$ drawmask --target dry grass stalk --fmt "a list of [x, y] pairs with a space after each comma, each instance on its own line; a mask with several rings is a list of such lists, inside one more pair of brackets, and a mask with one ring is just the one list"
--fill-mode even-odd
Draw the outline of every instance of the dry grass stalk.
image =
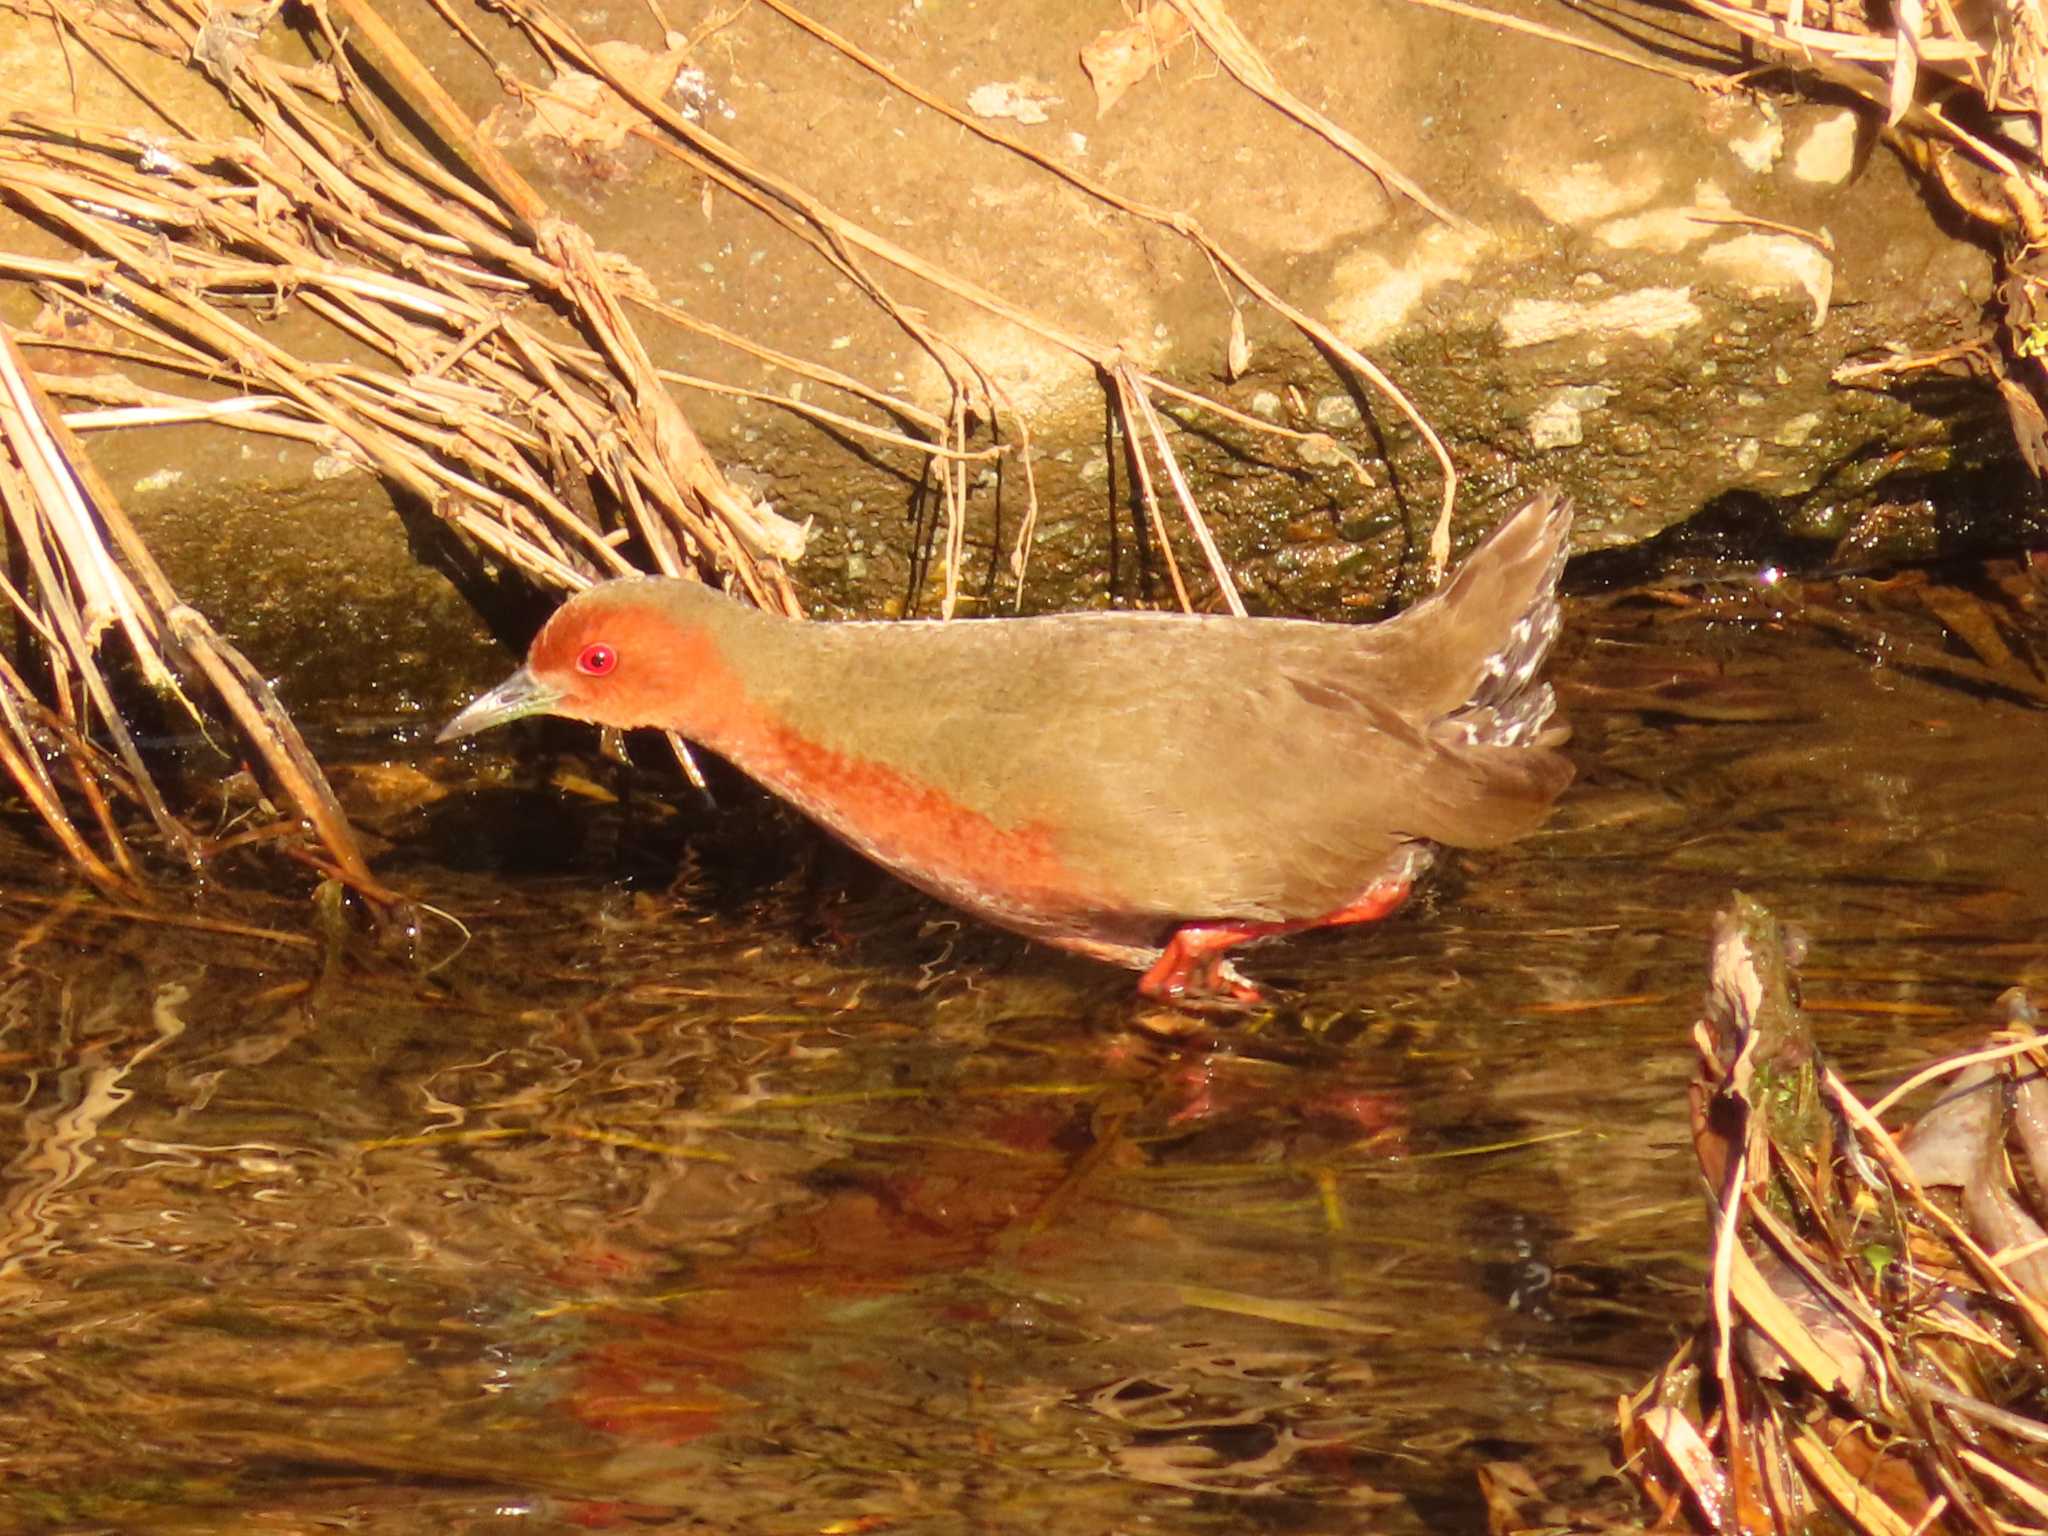
[[[557, 499], [536, 458], [565, 463], [562, 444], [510, 426], [509, 402], [538, 392], [523, 363], [558, 385], [547, 425], [581, 433], [566, 462], [613, 435], [607, 378], [592, 353], [534, 338], [503, 310], [503, 294], [529, 291], [474, 260], [523, 254], [461, 202], [441, 199], [395, 164], [365, 164], [285, 78], [229, 34], [203, 37], [170, 9], [123, 18], [129, 39], [205, 58], [271, 133], [271, 147], [155, 139], [24, 107], [9, 113], [0, 142], [0, 191], [71, 235], [89, 256], [67, 263], [0, 257], [0, 269], [42, 283], [58, 320], [72, 314], [134, 344], [107, 350], [210, 378], [238, 377], [265, 391], [257, 425], [313, 437], [333, 451], [373, 465], [502, 558], [568, 587], [626, 565], [604, 533]], [[12, 369], [8, 436], [22, 471], [8, 499], [15, 542], [37, 574], [33, 593], [9, 592], [28, 632], [59, 645], [57, 707], [77, 746], [89, 740], [67, 684], [77, 677], [161, 834], [190, 860], [199, 851], [157, 794], [94, 657], [101, 630], [118, 624], [147, 685], [177, 696], [164, 648], [231, 714], [318, 834], [332, 867], [360, 889], [379, 894], [313, 761], [259, 676], [168, 588], [103, 487], [84, 489], [90, 465], [62, 452], [26, 402], [27, 370]], [[679, 477], [734, 531], [789, 554], [789, 531], [724, 488], [622, 321], [580, 231], [541, 230], [561, 264], [553, 270], [597, 318], [591, 329], [641, 387], [641, 461], [618, 454], [622, 475], [650, 482], [654, 505], [677, 505]], [[227, 311], [253, 293], [297, 290], [314, 311], [405, 369], [308, 368]], [[17, 739], [5, 765], [82, 870], [102, 886], [132, 883], [133, 868], [98, 791], [88, 793], [114, 861], [91, 858], [37, 758], [27, 690], [16, 688], [7, 713]], [[624, 499], [657, 563], [677, 570], [677, 539], [629, 479]], [[754, 593], [793, 606], [786, 584], [772, 577]], [[90, 753], [73, 763], [85, 789], [98, 783]], [[117, 568], [99, 537], [110, 529], [124, 546]], [[529, 510], [535, 503], [556, 513], [552, 527]], [[504, 350], [494, 355], [480, 342], [494, 333]], [[408, 226], [393, 210], [431, 216]], [[316, 249], [308, 228], [334, 237]], [[470, 376], [448, 377], [458, 358]]]
[[[800, 553], [803, 531], [738, 494], [710, 462], [624, 316], [618, 290], [645, 283], [557, 219], [462, 121], [422, 68], [371, 17], [365, 29], [394, 51], [384, 62], [503, 197], [486, 206], [404, 143], [331, 35], [334, 78], [364, 137], [344, 137], [280, 66], [247, 48], [209, 40], [167, 6], [138, 40], [206, 59], [240, 107], [272, 134], [268, 146], [141, 140], [53, 114], [11, 113], [0, 176], [17, 202], [65, 226], [87, 252], [133, 266], [147, 284], [111, 283], [112, 294], [160, 323], [141, 328], [100, 310], [107, 326], [132, 332], [150, 355], [182, 357], [284, 402], [326, 433], [330, 447], [374, 468], [496, 554], [551, 586], [568, 587], [629, 568], [612, 535], [570, 504], [581, 483], [603, 482], [625, 528], [660, 569], [721, 564], [760, 602], [795, 611], [780, 563]], [[309, 370], [224, 309], [262, 289], [294, 295], [387, 365]], [[522, 302], [539, 292], [562, 298], [598, 349], [540, 331]], [[20, 275], [71, 279], [81, 308], [110, 287], [90, 264], [29, 272]], [[155, 248], [135, 232], [137, 222], [169, 237]], [[614, 408], [618, 391], [630, 402], [623, 423]]]
[[1494, 9], [1465, 3], [1461, 0], [1411, 0], [1416, 4], [1511, 31], [1516, 31], [1634, 68], [1681, 80], [1697, 86], [1705, 86], [1717, 79], [1648, 58], [1639, 53], [1577, 37], [1552, 27]]
[[1225, 68], [1246, 87], [1365, 167], [1383, 184], [1400, 192], [1439, 220], [1455, 228], [1470, 229], [1470, 224], [1442, 207], [1407, 176], [1347, 130], [1289, 90], [1219, 0], [1168, 0], [1188, 21]]
[[[1135, 413], [1164, 470], [1178, 502], [1196, 536], [1227, 608], [1234, 616], [1245, 617], [1247, 612], [1218, 548], [1200, 512], [1165, 431], [1165, 427], [1139, 381], [1127, 370], [1119, 370], [1119, 396]], [[1144, 456], [1142, 443], [1134, 445], [1135, 458], [1142, 463]], [[1149, 503], [1156, 500], [1147, 475], [1146, 492]], [[1163, 519], [1155, 516], [1155, 522], [1164, 540]]]
[[1137, 402], [1132, 398], [1133, 382], [1130, 372], [1113, 368], [1110, 376], [1123, 429], [1122, 435], [1132, 476], [1140, 491], [1141, 503], [1147, 511], [1153, 534], [1166, 565], [1168, 575], [1179, 606], [1185, 611], [1192, 611], [1193, 607], [1174, 552], [1154, 485], [1150, 463], [1143, 439], [1134, 433], [1132, 426], [1140, 414]]
[[2008, 994], [2010, 1034], [1998, 1047], [1940, 1063], [1879, 1102], [1885, 1106], [1938, 1078], [1954, 1080], [1907, 1134], [1894, 1137], [1823, 1062], [1795, 1002], [1785, 938], [1763, 908], [1738, 895], [1716, 930], [1708, 1013], [1695, 1028], [1701, 1063], [1692, 1091], [1693, 1137], [1715, 1215], [1710, 1320], [1619, 1413], [1627, 1466], [1667, 1525], [1758, 1534], [1809, 1529], [1825, 1513], [1874, 1534], [2038, 1529], [2048, 1425], [2032, 1390], [2048, 1351], [2048, 1241], [2008, 1167], [2007, 1135], [2015, 1135], [2036, 1179], [2048, 1168], [2048, 1048], [2023, 997]]
[[[1043, 153], [1031, 145], [925, 89], [863, 47], [783, 0], [760, 0], [767, 7], [904, 94], [989, 143], [1062, 180], [1090, 198], [1130, 216], [1175, 232], [1203, 253], [1219, 273], [1225, 274], [1391, 402], [1421, 437], [1439, 464], [1445, 482], [1428, 554], [1430, 580], [1440, 580], [1448, 564], [1450, 523], [1459, 478], [1449, 452], [1425, 417], [1393, 380], [1325, 323], [1290, 303], [1261, 279], [1243, 258], [1216, 242], [1190, 214], [1133, 199], [1082, 170]], [[1127, 440], [1147, 435], [1142, 424], [1131, 416], [1136, 400], [1155, 394], [1170, 396], [1252, 432], [1335, 446], [1363, 483], [1367, 477], [1358, 460], [1321, 434], [1296, 431], [1241, 414], [1205, 395], [1180, 389], [1138, 368], [1115, 347], [1076, 336], [978, 287], [923, 265], [886, 241], [861, 239], [874, 252], [1087, 361], [1107, 381], [1121, 370], [1125, 387], [1110, 388]], [[1269, 72], [1246, 45], [1238, 56], [1253, 90]], [[1420, 203], [1456, 227], [1464, 224], [1420, 196]], [[1219, 8], [1207, 8], [1216, 27], [1229, 24]], [[1197, 540], [1208, 554], [1207, 530], [1194, 523]], [[1360, 161], [1379, 175], [1380, 161], [1368, 153]], [[1157, 525], [1156, 506], [1148, 501], [1146, 511]], [[1389, 183], [1406, 189], [1405, 177]]]

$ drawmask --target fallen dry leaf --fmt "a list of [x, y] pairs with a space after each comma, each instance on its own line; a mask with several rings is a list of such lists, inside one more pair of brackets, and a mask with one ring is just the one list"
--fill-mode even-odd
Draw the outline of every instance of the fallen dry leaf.
[[[508, 114], [506, 107], [494, 110], [486, 120], [487, 131], [501, 142], [513, 138], [556, 143], [581, 154], [606, 154], [621, 148], [645, 114], [598, 77], [573, 69], [562, 69], [545, 88], [526, 91], [522, 106]], [[613, 73], [656, 100], [668, 96], [683, 71], [689, 50], [679, 47], [656, 54], [629, 42], [609, 40], [592, 45], [592, 53]]]
[[1130, 87], [1160, 64], [1167, 50], [1189, 32], [1189, 22], [1179, 11], [1168, 5], [1152, 5], [1129, 25], [1103, 32], [1080, 50], [1080, 61], [1097, 93], [1097, 117], [1101, 118]]

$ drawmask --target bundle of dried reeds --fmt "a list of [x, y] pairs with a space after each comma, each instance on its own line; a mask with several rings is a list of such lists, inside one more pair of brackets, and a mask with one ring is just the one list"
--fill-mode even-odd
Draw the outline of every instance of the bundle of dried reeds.
[[[165, 845], [190, 865], [213, 849], [174, 816], [136, 743], [99, 652], [102, 636], [117, 631], [126, 642], [125, 671], [206, 726], [192, 693], [216, 703], [283, 789], [313, 835], [314, 849], [293, 849], [367, 895], [389, 897], [368, 869], [333, 794], [295, 727], [257, 671], [194, 610], [182, 604], [27, 368], [14, 341], [0, 331], [0, 503], [18, 574], [4, 589], [17, 621], [17, 663], [0, 658], [0, 765], [56, 837], [74, 866], [107, 895], [134, 895], [142, 880], [114, 805], [123, 800], [144, 808]], [[71, 802], [83, 802], [97, 839], [74, 817]], [[103, 732], [111, 754], [94, 739]]]
[[[1748, 1533], [1808, 1531], [1826, 1513], [1873, 1534], [2032, 1531], [2048, 1526], [2048, 1422], [2038, 1390], [2048, 1348], [2048, 1240], [2006, 1154], [2008, 1134], [2017, 1135], [2037, 1196], [2048, 1170], [2048, 1047], [2020, 993], [2007, 994], [2009, 1027], [1987, 1049], [1931, 1066], [1868, 1107], [1825, 1064], [1798, 1009], [1786, 938], [1765, 909], [1739, 895], [1715, 935], [1708, 1012], [1694, 1030], [1701, 1061], [1691, 1094], [1693, 1130], [1714, 1221], [1710, 1319], [1643, 1390], [1619, 1406], [1626, 1465], [1668, 1525]], [[1882, 1118], [1908, 1095], [1933, 1085], [1940, 1096], [1905, 1135], [1887, 1133]]]

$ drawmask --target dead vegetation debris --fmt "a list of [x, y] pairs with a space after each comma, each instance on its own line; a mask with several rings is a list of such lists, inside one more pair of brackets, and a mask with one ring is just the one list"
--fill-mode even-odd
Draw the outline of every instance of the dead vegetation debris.
[[[1787, 1534], [1831, 1521], [1878, 1535], [2033, 1532], [2048, 1523], [2043, 1454], [2048, 1432], [2039, 1386], [2048, 1340], [2048, 1266], [2039, 1195], [2048, 1169], [2048, 1045], [2032, 1003], [2016, 988], [2001, 1000], [2005, 1020], [1984, 1047], [1934, 1064], [1867, 1105], [1820, 1053], [1797, 999], [1801, 947], [1760, 904], [1739, 894], [1716, 926], [1706, 1012], [1694, 1029], [1699, 1062], [1690, 1097], [1694, 1145], [1708, 1192], [1712, 1237], [1707, 1321], [1618, 1413], [1625, 1467], [1655, 1508], [1659, 1528]], [[1922, 1107], [1908, 1126], [1888, 1130], [1885, 1118], [1910, 1097]]]
[[1837, 371], [1837, 382], [1871, 387], [1926, 371], [1968, 372], [1996, 383], [2024, 459], [2038, 477], [2048, 468], [2048, 174], [2041, 155], [2048, 128], [2048, 24], [2040, 0], [1996, 0], [1978, 7], [1933, 0], [1881, 4], [1850, 0], [1813, 8], [1803, 0], [1686, 0], [1691, 9], [1732, 29], [1779, 68], [1861, 98], [1881, 118], [1882, 132], [1923, 171], [1932, 191], [1964, 216], [1992, 230], [2001, 244], [2003, 272], [1993, 330], [1961, 348], [1860, 360]]

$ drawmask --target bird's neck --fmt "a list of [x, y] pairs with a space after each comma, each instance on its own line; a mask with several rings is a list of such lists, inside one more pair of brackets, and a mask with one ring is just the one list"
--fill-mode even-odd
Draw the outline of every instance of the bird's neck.
[[671, 729], [751, 769], [773, 754], [790, 695], [812, 688], [817, 664], [814, 627], [761, 612], [720, 597], [707, 599], [685, 592], [680, 603], [647, 612], [647, 651], [660, 656], [660, 666], [629, 691], [621, 689], [617, 707], [629, 718], [610, 723]]

